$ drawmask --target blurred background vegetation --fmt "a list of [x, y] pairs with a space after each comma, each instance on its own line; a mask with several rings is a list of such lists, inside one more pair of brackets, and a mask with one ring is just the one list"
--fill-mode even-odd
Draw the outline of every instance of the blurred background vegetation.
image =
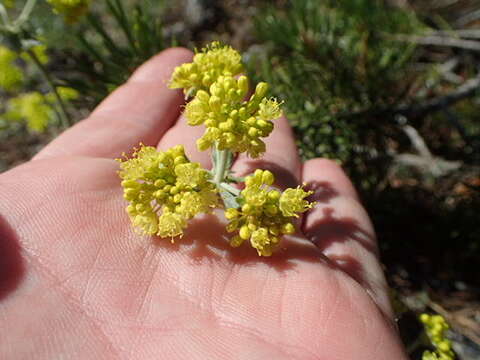
[[[376, 226], [384, 264], [398, 312], [398, 324], [413, 359], [420, 358], [423, 350], [417, 314], [424, 311], [441, 313], [451, 325], [450, 336], [459, 359], [480, 359], [480, 151], [480, 2], [473, 0], [279, 0], [275, 1], [231, 0], [203, 0], [163, 1], [107, 0], [94, 3], [86, 14], [72, 25], [53, 12], [47, 1], [39, 0], [28, 21], [15, 33], [3, 31], [0, 41], [0, 172], [27, 160], [62, 130], [85, 117], [104, 97], [127, 79], [137, 66], [162, 49], [174, 45], [198, 48], [213, 40], [220, 40], [240, 50], [252, 78], [271, 82], [273, 95], [284, 101], [286, 112], [296, 134], [301, 156], [306, 159], [319, 156], [337, 159], [353, 179]], [[1, 0], [11, 18], [17, 17], [26, 1]]]

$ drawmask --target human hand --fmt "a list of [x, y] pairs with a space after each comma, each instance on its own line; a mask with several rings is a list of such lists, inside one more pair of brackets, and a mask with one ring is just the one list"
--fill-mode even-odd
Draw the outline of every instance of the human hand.
[[141, 237], [135, 234], [127, 214], [114, 159], [140, 142], [164, 149], [183, 143], [190, 159], [209, 167], [209, 154], [196, 152], [195, 141], [203, 130], [187, 125], [180, 115], [183, 94], [167, 89], [166, 82], [175, 66], [190, 60], [192, 53], [183, 49], [169, 49], [140, 67], [128, 82], [118, 89], [97, 108], [90, 117], [68, 130], [46, 147], [32, 161], [0, 175], [0, 359], [317, 359], [340, 360], [407, 359], [394, 328], [384, 280], [378, 260], [373, 228], [351, 184], [339, 166], [329, 160], [317, 159], [300, 164], [290, 128], [285, 119], [276, 120], [274, 132], [266, 139], [267, 151], [261, 161], [239, 157], [233, 167], [241, 176], [258, 168], [272, 170], [281, 186], [294, 187], [303, 181], [315, 191], [316, 207], [304, 217], [301, 234], [284, 241], [278, 251], [268, 258], [258, 257], [255, 250], [247, 246], [233, 249], [224, 238], [222, 220], [212, 215], [193, 220], [184, 237], [173, 244], [167, 239]]

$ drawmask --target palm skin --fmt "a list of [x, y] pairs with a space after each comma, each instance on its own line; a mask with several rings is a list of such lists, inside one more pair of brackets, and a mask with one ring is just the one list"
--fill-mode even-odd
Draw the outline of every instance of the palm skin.
[[87, 119], [60, 136], [33, 160], [0, 176], [0, 359], [339, 359], [406, 359], [394, 329], [382, 274], [377, 260], [373, 233], [368, 218], [356, 199], [353, 188], [339, 167], [328, 161], [317, 159], [301, 165], [295, 155], [290, 129], [283, 118], [269, 140], [267, 154], [260, 164], [240, 157], [234, 167], [241, 175], [258, 166], [270, 167], [283, 183], [303, 182], [316, 185], [318, 205], [304, 220], [299, 235], [283, 241], [281, 249], [269, 258], [260, 258], [248, 245], [232, 250], [226, 241], [221, 217], [209, 215], [194, 220], [183, 238], [172, 244], [168, 239], [150, 238], [136, 235], [124, 210], [125, 203], [117, 174], [118, 164], [112, 159], [141, 141], [164, 148], [177, 143], [184, 143], [191, 158], [208, 166], [208, 157], [194, 151], [195, 129], [187, 130], [182, 119], [175, 123], [181, 103], [181, 94], [166, 89], [164, 83], [174, 66], [187, 61], [190, 55], [186, 50], [172, 49], [164, 52], [139, 69], [130, 82], [110, 97]]

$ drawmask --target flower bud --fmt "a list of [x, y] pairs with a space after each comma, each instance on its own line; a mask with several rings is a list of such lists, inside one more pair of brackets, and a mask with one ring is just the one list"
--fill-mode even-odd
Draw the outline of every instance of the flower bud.
[[225, 217], [229, 220], [231, 220], [237, 217], [239, 214], [238, 210], [234, 208], [230, 208], [225, 211]]
[[244, 225], [240, 228], [239, 233], [240, 237], [245, 240], [249, 238], [250, 238], [251, 234], [250, 230], [247, 225]]
[[268, 90], [268, 84], [264, 82], [261, 82], [257, 84], [255, 91], [255, 97], [262, 98], [265, 96]]
[[274, 181], [274, 175], [269, 170], [265, 170], [262, 175], [262, 183], [263, 183], [267, 185], [272, 185]]
[[242, 244], [244, 240], [239, 236], [234, 236], [230, 241], [230, 245], [233, 247], [238, 247]]
[[238, 78], [237, 83], [238, 87], [241, 92], [240, 98], [241, 97], [245, 97], [248, 92], [248, 79], [247, 77], [242, 75]]
[[289, 235], [294, 233], [295, 232], [295, 228], [293, 224], [291, 223], [286, 223], [284, 224], [283, 225], [281, 231], [284, 235], [285, 234]]

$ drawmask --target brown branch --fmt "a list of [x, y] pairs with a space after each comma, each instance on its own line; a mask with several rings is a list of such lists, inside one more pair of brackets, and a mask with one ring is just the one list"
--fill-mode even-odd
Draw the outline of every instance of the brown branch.
[[427, 100], [425, 102], [417, 104], [407, 104], [401, 105], [393, 109], [387, 110], [397, 115], [402, 115], [408, 117], [416, 117], [423, 116], [429, 113], [441, 110], [451, 106], [464, 99], [474, 96], [479, 89], [480, 85], [480, 75], [478, 75], [474, 78], [470, 79], [465, 82], [455, 90], [446, 95]]
[[477, 76], [466, 81], [456, 89], [450, 93], [420, 102], [409, 104], [401, 104], [397, 106], [388, 106], [365, 110], [362, 111], [339, 114], [339, 116], [346, 118], [353, 118], [361, 116], [378, 117], [378, 116], [391, 117], [398, 115], [404, 116], [408, 118], [420, 118], [425, 116], [430, 113], [445, 109], [455, 104], [460, 101], [474, 96], [480, 89], [480, 73]]

